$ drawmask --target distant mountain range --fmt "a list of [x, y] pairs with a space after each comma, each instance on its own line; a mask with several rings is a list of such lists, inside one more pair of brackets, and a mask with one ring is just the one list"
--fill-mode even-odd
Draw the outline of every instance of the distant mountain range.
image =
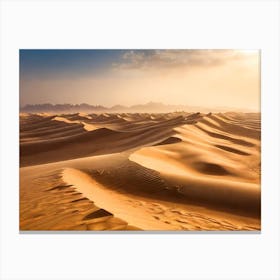
[[241, 109], [225, 107], [208, 108], [196, 106], [178, 105], [166, 105], [162, 103], [153, 102], [149, 102], [149, 103], [130, 106], [129, 107], [120, 105], [116, 105], [112, 107], [106, 107], [98, 105], [90, 105], [85, 103], [79, 104], [52, 104], [48, 103], [42, 104], [28, 104], [20, 108], [20, 112], [31, 113], [75, 113], [79, 112], [92, 113], [103, 113], [107, 112], [118, 113], [137, 113], [141, 112], [146, 113], [162, 113], [179, 111], [192, 112], [201, 112], [205, 113], [212, 112], [224, 112], [229, 111], [242, 112], [249, 111], [245, 109]]

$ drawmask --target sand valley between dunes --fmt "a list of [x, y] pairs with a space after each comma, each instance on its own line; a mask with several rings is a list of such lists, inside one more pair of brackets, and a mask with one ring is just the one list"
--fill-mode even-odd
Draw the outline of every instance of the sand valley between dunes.
[[175, 112], [153, 114], [149, 113], [55, 114], [20, 114], [20, 230], [155, 230], [172, 231], [189, 230], [200, 231], [205, 230], [216, 231], [247, 230], [252, 231], [261, 230], [261, 193], [260, 178], [261, 174], [260, 145], [261, 125], [259, 113], [215, 113], [211, 114]]

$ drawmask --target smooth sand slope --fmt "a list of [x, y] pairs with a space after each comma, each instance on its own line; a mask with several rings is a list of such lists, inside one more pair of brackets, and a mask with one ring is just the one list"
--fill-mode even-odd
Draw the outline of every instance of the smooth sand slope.
[[20, 230], [205, 230], [260, 230], [260, 114], [250, 113], [240, 113], [206, 114], [177, 112], [165, 114], [70, 114], [58, 115], [36, 114], [21, 114], [20, 122]]

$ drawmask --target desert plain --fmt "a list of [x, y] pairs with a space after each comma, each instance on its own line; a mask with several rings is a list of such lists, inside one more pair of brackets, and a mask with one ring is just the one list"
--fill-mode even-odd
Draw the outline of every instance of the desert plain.
[[261, 229], [261, 192], [260, 179], [261, 175], [260, 144], [261, 128], [260, 113], [251, 113], [229, 112], [224, 113], [173, 112], [169, 113], [83, 113], [60, 114], [50, 113], [20, 113], [20, 230], [47, 231], [52, 230], [95, 231], [106, 230], [209, 231], [255, 231]]

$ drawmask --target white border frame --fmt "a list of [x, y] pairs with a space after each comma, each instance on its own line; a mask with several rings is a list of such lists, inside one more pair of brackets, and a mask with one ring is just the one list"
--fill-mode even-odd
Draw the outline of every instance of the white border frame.
[[[0, 279], [175, 279], [279, 279], [279, 240], [280, 205], [279, 196], [279, 142], [279, 46], [279, 2], [271, 0], [255, 1], [251, 0], [243, 1], [134, 1], [45, 1], [7, 0], [1, 2], [1, 134], [1, 245]], [[25, 48], [199, 48], [262, 49], [262, 234], [179, 234], [118, 234], [114, 235], [104, 234], [78, 235], [60, 234], [20, 235], [18, 229], [18, 108], [19, 104], [18, 63], [18, 50]]]

